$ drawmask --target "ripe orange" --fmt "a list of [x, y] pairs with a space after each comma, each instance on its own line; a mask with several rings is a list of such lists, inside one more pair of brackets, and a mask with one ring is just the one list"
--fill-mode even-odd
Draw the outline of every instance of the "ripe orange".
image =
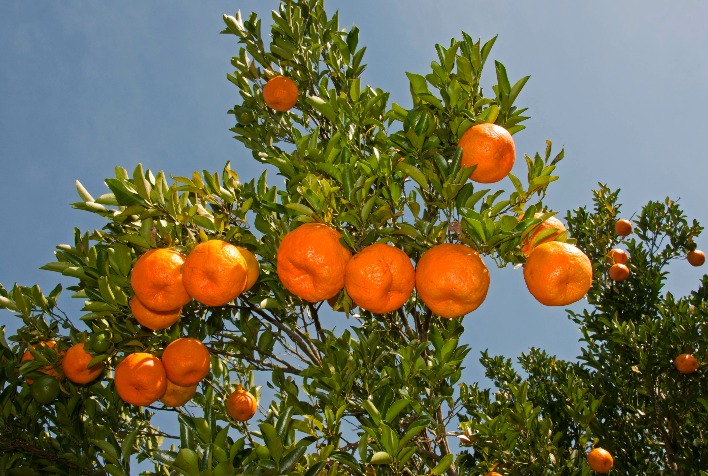
[[344, 286], [346, 265], [351, 258], [351, 252], [340, 243], [341, 233], [321, 223], [305, 223], [289, 233], [283, 238], [277, 253], [277, 274], [283, 285], [293, 294], [309, 302], [317, 302], [328, 299], [336, 295]]
[[486, 266], [476, 251], [466, 245], [445, 243], [436, 246], [428, 250], [423, 254], [418, 262], [415, 275], [415, 283], [418, 296], [427, 305], [430, 310], [441, 317], [450, 318], [460, 317], [474, 310], [480, 306], [486, 297], [490, 281], [489, 273]]
[[188, 255], [182, 269], [184, 285], [189, 295], [198, 301], [209, 306], [221, 306], [233, 300], [244, 290], [247, 282], [247, 262], [236, 246], [221, 240], [212, 240], [198, 244]]
[[259, 270], [260, 270], [258, 261], [256, 257], [252, 252], [241, 246], [236, 247], [245, 259], [247, 264], [247, 280], [246, 285], [243, 292], [250, 290], [257, 281], [259, 277]]
[[73, 382], [79, 384], [86, 384], [96, 379], [102, 373], [104, 366], [102, 362], [95, 365], [89, 368], [88, 366], [93, 357], [89, 352], [85, 350], [83, 343], [78, 343], [66, 351], [62, 361], [62, 369], [66, 377]]
[[508, 175], [514, 165], [515, 157], [515, 146], [511, 134], [504, 128], [495, 124], [485, 123], [470, 127], [459, 140], [458, 147], [462, 148], [462, 154], [461, 165], [466, 168], [476, 164], [476, 167], [470, 176], [471, 180], [482, 183], [489, 183], [498, 182]]
[[202, 380], [209, 372], [210, 368], [210, 355], [208, 350], [204, 344], [198, 340], [193, 338], [178, 338], [170, 343], [163, 352], [161, 359], [168, 379], [174, 383], [181, 386], [188, 386], [196, 384]]
[[133, 268], [131, 274], [131, 285], [135, 294], [144, 306], [154, 311], [171, 311], [179, 308], [190, 301], [190, 297], [183, 284], [181, 269], [185, 259], [183, 255], [171, 248], [160, 248], [151, 250], [140, 256]]
[[297, 103], [299, 91], [297, 86], [293, 80], [287, 77], [281, 76], [276, 76], [267, 82], [263, 89], [263, 98], [265, 103], [274, 110], [284, 112], [290, 110]]
[[165, 394], [159, 399], [165, 406], [172, 407], [177, 407], [186, 404], [196, 393], [198, 384], [194, 384], [189, 386], [180, 386], [172, 382], [168, 379]]
[[624, 264], [616, 263], [610, 267], [609, 272], [609, 277], [613, 280], [618, 282], [623, 281], [629, 277], [630, 271], [628, 267]]
[[697, 250], [692, 250], [687, 255], [687, 259], [689, 263], [693, 266], [702, 266], [705, 262], [705, 255], [703, 251]]
[[484, 476], [503, 476], [499, 473], [494, 471], [488, 473]]
[[524, 267], [524, 278], [529, 292], [542, 304], [550, 306], [564, 306], [578, 301], [587, 293], [592, 283], [592, 266], [589, 258], [579, 248], [567, 243], [554, 241], [538, 245], [528, 257]]
[[690, 374], [694, 372], [698, 369], [699, 364], [697, 358], [691, 354], [685, 353], [676, 357], [674, 361], [674, 365], [679, 372], [683, 374]]
[[609, 472], [612, 468], [614, 463], [612, 455], [606, 450], [602, 448], [595, 448], [589, 452], [587, 456], [587, 460], [590, 467], [593, 471], [600, 473], [605, 473]]
[[[534, 247], [542, 243], [553, 241], [557, 235], [567, 230], [561, 221], [554, 217], [549, 217], [549, 218], [537, 225], [533, 231], [524, 241], [522, 245], [522, 251], [524, 255], [528, 256]], [[558, 230], [537, 243], [536, 241], [539, 235], [545, 231], [554, 229]], [[542, 213], [537, 213], [533, 216], [538, 217], [542, 215]]]
[[617, 248], [611, 250], [608, 254], [608, 258], [612, 264], [626, 264], [628, 260], [628, 256], [625, 250]]
[[121, 398], [130, 405], [145, 406], [152, 404], [164, 395], [167, 387], [167, 379], [164, 367], [159, 358], [149, 353], [137, 352], [127, 355], [116, 367], [114, 377], [115, 388]]
[[345, 289], [355, 304], [368, 311], [381, 314], [393, 311], [402, 306], [409, 298], [415, 285], [415, 270], [408, 256], [401, 250], [391, 245], [382, 243], [376, 243], [363, 249], [349, 260], [345, 270]]
[[238, 385], [236, 390], [228, 397], [225, 404], [228, 414], [233, 418], [238, 421], [244, 422], [252, 418], [255, 414], [257, 410], [257, 402], [255, 397], [249, 392]]
[[630, 221], [625, 219], [621, 219], [616, 222], [615, 226], [615, 230], [618, 236], [628, 236], [632, 231], [632, 225]]
[[132, 313], [136, 320], [142, 325], [152, 330], [161, 330], [170, 327], [179, 320], [182, 310], [182, 306], [175, 310], [165, 311], [154, 311], [145, 307], [137, 297], [133, 297], [129, 303]]
[[[47, 375], [53, 376], [60, 379], [63, 378], [62, 374], [57, 370], [58, 364], [54, 363], [39, 369], [39, 371]], [[57, 350], [56, 342], [53, 340], [47, 341], [32, 345], [33, 349], [38, 349], [36, 347], [52, 349], [59, 356], [63, 353]], [[26, 350], [21, 357], [21, 362], [29, 360], [34, 360], [35, 358], [28, 349]], [[25, 377], [26, 382], [31, 386], [35, 380]]]

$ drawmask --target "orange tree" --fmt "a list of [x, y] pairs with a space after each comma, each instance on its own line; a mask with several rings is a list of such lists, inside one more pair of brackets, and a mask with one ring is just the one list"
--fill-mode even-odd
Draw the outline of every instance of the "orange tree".
[[[626, 239], [631, 276], [620, 284], [608, 279], [606, 254], [621, 240], [613, 233], [617, 213], [616, 194], [600, 187], [594, 213], [581, 209], [567, 216], [570, 235], [551, 226], [532, 236], [538, 225], [551, 216], [542, 203], [562, 152], [526, 155], [527, 176], [506, 175], [512, 188], [505, 191], [490, 175], [474, 181], [496, 154], [477, 159], [459, 141], [476, 124], [495, 124], [488, 142], [506, 144], [502, 157], [508, 168], [510, 135], [523, 130], [524, 110], [514, 105], [528, 77], [510, 83], [504, 65], [495, 61], [496, 84], [486, 96], [479, 83], [495, 39], [482, 43], [466, 34], [441, 47], [428, 75], [410, 74], [411, 108], [389, 103], [385, 91], [361, 84], [364, 48], [358, 46], [358, 29], [340, 30], [337, 14], [328, 17], [321, 0], [284, 0], [273, 18], [267, 43], [258, 17], [224, 16], [226, 34], [234, 35], [240, 46], [229, 77], [242, 98], [232, 109], [235, 137], [282, 179], [282, 188], [268, 183], [265, 174], [244, 184], [228, 162], [220, 173], [204, 171], [177, 178], [136, 167], [132, 173], [118, 167], [104, 194], [95, 197], [77, 182], [80, 201], [72, 206], [99, 215], [106, 223], [100, 230], [76, 231], [74, 244], [57, 246], [56, 260], [43, 267], [77, 280], [68, 290], [84, 303], [80, 320], [67, 317], [57, 305], [61, 286], [46, 295], [36, 286], [0, 287], [0, 306], [17, 314], [23, 325], [10, 337], [0, 333], [0, 471], [10, 474], [130, 474], [137, 460], [148, 474], [487, 474], [590, 474], [585, 455], [596, 445], [615, 455], [615, 471], [686, 474], [705, 463], [706, 400], [701, 368], [688, 376], [674, 371], [670, 360], [685, 352], [706, 360], [699, 323], [706, 320], [702, 288], [682, 300], [660, 293], [668, 261], [694, 248], [700, 226], [688, 224], [675, 204], [649, 204], [636, 221], [636, 231]], [[563, 362], [535, 349], [519, 359], [525, 374], [519, 375], [508, 360], [483, 353], [481, 361], [498, 392], [459, 382], [470, 349], [460, 342], [464, 331], [462, 315], [475, 309], [493, 283], [479, 254], [501, 266], [525, 263], [530, 235], [538, 246], [548, 238], [577, 243], [593, 263], [588, 312], [570, 315], [581, 327], [586, 345], [580, 362]], [[195, 269], [219, 296], [184, 294], [180, 265], [200, 243], [220, 240], [238, 247], [218, 263], [201, 254]], [[179, 366], [200, 368], [197, 389], [171, 382], [160, 357], [170, 343], [185, 336], [205, 344], [211, 363], [185, 352], [176, 356]], [[61, 356], [78, 343], [93, 357], [85, 367], [105, 369], [97, 379], [82, 384], [61, 377]], [[414, 275], [400, 259], [401, 250], [413, 264], [441, 244], [455, 245]], [[373, 244], [386, 245], [380, 259], [357, 259], [346, 287], [348, 263]], [[148, 251], [168, 248], [168, 257], [145, 269]], [[174, 431], [156, 426], [157, 419], [172, 418]], [[454, 264], [473, 263], [474, 273]]]

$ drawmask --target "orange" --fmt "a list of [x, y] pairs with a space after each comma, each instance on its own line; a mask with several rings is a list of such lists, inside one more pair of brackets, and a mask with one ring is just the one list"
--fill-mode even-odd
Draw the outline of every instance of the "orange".
[[154, 311], [145, 307], [137, 297], [133, 297], [129, 303], [131, 311], [138, 323], [152, 330], [161, 330], [170, 327], [179, 320], [182, 311], [182, 307], [168, 311]]
[[391, 245], [382, 243], [376, 243], [363, 249], [349, 260], [345, 270], [345, 289], [355, 304], [368, 311], [381, 314], [393, 311], [401, 307], [409, 298], [415, 285], [415, 270], [408, 256], [401, 250]]
[[625, 250], [617, 248], [611, 250], [608, 254], [609, 261], [613, 264], [626, 264], [628, 260], [628, 256]]
[[470, 127], [462, 136], [458, 143], [458, 147], [462, 148], [461, 166], [466, 167], [477, 165], [470, 176], [471, 180], [482, 183], [489, 183], [498, 182], [508, 175], [514, 165], [515, 157], [515, 146], [511, 134], [504, 128], [495, 124], [485, 123]]
[[632, 225], [630, 221], [625, 219], [621, 219], [616, 222], [615, 226], [615, 230], [618, 236], [628, 236], [632, 231]]
[[683, 374], [690, 374], [694, 372], [698, 369], [699, 364], [697, 358], [691, 354], [685, 353], [675, 357], [674, 364], [677, 370]]
[[687, 255], [687, 259], [689, 263], [693, 266], [702, 266], [705, 262], [705, 255], [703, 251], [697, 250], [692, 250]]
[[602, 448], [595, 448], [588, 453], [587, 458], [588, 464], [593, 471], [600, 473], [608, 473], [613, 466], [613, 458], [611, 454], [606, 450]]
[[245, 258], [247, 266], [247, 278], [246, 285], [243, 292], [250, 290], [257, 281], [259, 277], [259, 272], [260, 270], [258, 261], [256, 257], [252, 252], [241, 246], [237, 246], [237, 248], [244, 258]]
[[283, 238], [277, 253], [277, 274], [284, 287], [293, 294], [309, 302], [318, 302], [336, 296], [344, 286], [346, 265], [351, 258], [351, 252], [340, 243], [341, 233], [321, 223], [305, 223], [289, 233]]
[[190, 297], [183, 284], [181, 269], [185, 259], [183, 255], [171, 248], [160, 248], [151, 250], [140, 256], [133, 268], [131, 274], [131, 285], [135, 294], [144, 306], [154, 311], [171, 311], [179, 308], [190, 301]]
[[486, 266], [477, 252], [466, 245], [445, 243], [436, 246], [428, 250], [423, 254], [418, 262], [415, 275], [415, 283], [418, 296], [428, 307], [433, 313], [446, 318], [453, 318], [462, 316], [474, 310], [480, 306], [486, 297], [490, 281], [489, 273]]
[[172, 407], [177, 407], [186, 404], [196, 393], [198, 384], [194, 384], [189, 386], [179, 386], [172, 382], [168, 379], [165, 394], [159, 399], [165, 406]]
[[133, 405], [144, 406], [152, 404], [164, 395], [167, 387], [167, 379], [164, 367], [159, 358], [149, 353], [137, 352], [127, 355], [116, 367], [114, 377], [115, 388], [120, 397], [126, 402]]
[[588, 291], [592, 283], [592, 266], [589, 258], [579, 248], [564, 242], [551, 241], [537, 246], [528, 257], [524, 267], [524, 278], [529, 292], [542, 304], [550, 306], [564, 306], [580, 300]]
[[73, 382], [79, 384], [86, 384], [96, 379], [102, 373], [104, 366], [102, 362], [90, 367], [89, 364], [93, 357], [89, 352], [85, 350], [83, 343], [78, 343], [66, 351], [62, 361], [62, 369], [66, 377]]
[[299, 91], [297, 86], [292, 79], [282, 76], [276, 76], [267, 82], [263, 89], [263, 98], [265, 103], [274, 110], [284, 112], [290, 110], [297, 103]]
[[[37, 370], [38, 371], [51, 376], [62, 378], [61, 373], [57, 369], [58, 365], [56, 364], [51, 364]], [[38, 345], [41, 348], [45, 347], [54, 350], [59, 357], [63, 352], [58, 351], [55, 340], [50, 340], [45, 342], [41, 342], [31, 346], [36, 350]], [[29, 350], [26, 350], [21, 357], [21, 362], [29, 360], [34, 360], [35, 358]], [[26, 382], [31, 386], [35, 380], [25, 377]]]
[[[529, 236], [524, 240], [522, 247], [522, 251], [527, 257], [534, 247], [542, 243], [553, 241], [558, 235], [567, 229], [561, 221], [554, 217], [549, 217], [549, 218], [537, 225]], [[536, 241], [540, 234], [547, 230], [550, 230], [555, 229], [556, 231], [538, 242]], [[542, 213], [536, 213], [533, 217], [538, 217], [544, 214]]]
[[210, 355], [208, 350], [202, 342], [193, 338], [179, 338], [170, 343], [165, 349], [162, 355], [162, 361], [168, 379], [174, 383], [181, 386], [188, 386], [196, 384], [202, 380], [209, 372], [210, 368]]
[[212, 240], [198, 244], [188, 255], [182, 269], [184, 285], [189, 295], [198, 301], [209, 306], [221, 306], [235, 299], [245, 288], [247, 281], [247, 262], [236, 246], [221, 240]]
[[494, 471], [488, 473], [484, 476], [503, 476], [499, 473]]
[[244, 422], [252, 418], [255, 414], [257, 410], [257, 402], [255, 397], [249, 392], [238, 385], [236, 390], [228, 397], [225, 404], [228, 414], [233, 418], [238, 421]]
[[628, 267], [624, 264], [616, 263], [610, 267], [609, 272], [609, 276], [612, 280], [617, 281], [623, 281], [629, 277], [630, 271]]

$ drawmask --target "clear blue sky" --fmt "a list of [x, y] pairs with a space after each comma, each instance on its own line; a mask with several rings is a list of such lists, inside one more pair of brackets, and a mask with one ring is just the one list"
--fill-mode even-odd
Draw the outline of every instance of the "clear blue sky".
[[[95, 197], [107, 191], [102, 179], [112, 176], [116, 164], [132, 170], [139, 161], [146, 168], [184, 176], [201, 169], [219, 171], [228, 159], [245, 182], [263, 170], [230, 134], [233, 119], [225, 113], [239, 99], [235, 88], [226, 80], [231, 56], [239, 51], [233, 36], [220, 35], [223, 13], [258, 11], [267, 25], [276, 0], [202, 2], [155, 0], [148, 2], [29, 2], [25, 0], [4, 0], [0, 5], [0, 213], [0, 284], [39, 284], [48, 293], [60, 276], [37, 269], [53, 259], [54, 246], [72, 240], [74, 225], [84, 230], [103, 225], [88, 214], [73, 210], [68, 204], [78, 200], [73, 181], [80, 180]], [[695, 0], [671, 3], [654, 1], [596, 2], [538, 1], [534, 2], [447, 0], [344, 1], [328, 1], [330, 10], [339, 9], [342, 28], [355, 24], [361, 29], [361, 44], [367, 45], [365, 82], [392, 92], [392, 99], [408, 107], [408, 84], [404, 71], [427, 74], [436, 43], [446, 44], [463, 30], [484, 40], [499, 35], [491, 57], [504, 63], [512, 80], [532, 75], [518, 102], [530, 108], [527, 129], [515, 136], [519, 155], [515, 172], [525, 171], [522, 155], [543, 151], [547, 138], [567, 152], [557, 171], [562, 178], [551, 187], [547, 203], [563, 216], [568, 209], [590, 204], [591, 190], [599, 181], [621, 189], [625, 215], [635, 213], [644, 202], [669, 196], [679, 200], [689, 216], [707, 224], [706, 187], [708, 164], [705, 144], [708, 103], [708, 3]], [[577, 356], [579, 334], [562, 309], [543, 307], [527, 294], [521, 270], [491, 269], [491, 288], [486, 302], [464, 321], [468, 342], [473, 348], [466, 377], [481, 378], [480, 366], [474, 357], [483, 349], [513, 357], [535, 345], [567, 359]], [[695, 287], [704, 270], [677, 265], [668, 289], [681, 293]], [[80, 305], [66, 298], [63, 307], [78, 319]], [[13, 314], [1, 311], [0, 322], [13, 325]], [[698, 246], [708, 250], [708, 239], [702, 237]]]

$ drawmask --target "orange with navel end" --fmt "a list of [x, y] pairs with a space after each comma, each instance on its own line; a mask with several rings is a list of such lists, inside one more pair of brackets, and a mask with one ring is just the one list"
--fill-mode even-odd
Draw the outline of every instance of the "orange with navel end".
[[352, 255], [350, 251], [340, 243], [341, 233], [321, 223], [306, 223], [285, 235], [279, 247], [277, 254], [277, 273], [280, 280], [287, 290], [296, 296], [313, 303], [328, 299], [337, 295], [344, 286], [346, 266]]
[[96, 379], [102, 373], [104, 366], [102, 362], [90, 367], [89, 364], [93, 357], [89, 352], [85, 350], [83, 343], [78, 343], [67, 350], [62, 360], [62, 369], [66, 378], [77, 384], [86, 384]]
[[186, 404], [196, 393], [198, 384], [194, 384], [189, 386], [180, 386], [172, 382], [168, 379], [165, 394], [159, 399], [165, 406], [172, 407], [177, 407]]
[[381, 314], [390, 312], [399, 308], [407, 301], [411, 294], [415, 285], [415, 270], [408, 256], [401, 250], [391, 245], [382, 243], [377, 243], [366, 247], [352, 257], [347, 264], [345, 272], [345, 288], [352, 301], [361, 308], [371, 312]]
[[418, 297], [426, 304], [430, 310], [441, 317], [450, 318], [460, 317], [478, 308], [485, 299], [489, 287], [490, 279], [487, 267], [477, 252], [466, 245], [445, 243], [436, 246], [423, 253], [416, 267], [415, 280]]
[[[39, 369], [39, 372], [55, 377], [59, 379], [63, 378], [62, 374], [57, 370], [58, 364], [51, 364]], [[41, 348], [45, 347], [54, 350], [58, 356], [62, 354], [57, 349], [56, 341], [52, 340], [41, 342], [31, 346], [36, 350], [38, 346]], [[26, 350], [21, 357], [21, 362], [24, 362], [28, 360], [34, 360], [35, 358], [29, 350]], [[31, 386], [35, 380], [25, 377], [26, 382]]]
[[693, 250], [687, 253], [687, 260], [691, 265], [696, 267], [701, 266], [705, 263], [705, 255], [703, 251], [699, 250]]
[[690, 374], [694, 372], [698, 369], [699, 363], [695, 356], [689, 353], [685, 353], [678, 356], [674, 359], [674, 366], [680, 373], [685, 374]]
[[623, 219], [619, 219], [615, 224], [615, 230], [618, 236], [628, 236], [632, 231], [632, 224], [629, 220]]
[[209, 306], [221, 306], [231, 301], [243, 292], [247, 282], [247, 261], [236, 246], [221, 240], [211, 240], [199, 244], [188, 254], [182, 269], [184, 285], [189, 295], [198, 301]]
[[293, 80], [284, 76], [276, 76], [268, 81], [263, 88], [263, 97], [265, 104], [277, 111], [284, 112], [290, 110], [297, 103], [299, 91], [297, 86]]
[[[553, 241], [558, 235], [567, 229], [561, 221], [554, 217], [549, 217], [549, 218], [537, 225], [532, 232], [524, 241], [522, 247], [522, 251], [524, 255], [528, 256], [534, 247], [542, 243]], [[547, 230], [556, 230], [555, 232], [544, 238], [541, 241], [537, 242], [537, 238]], [[533, 216], [538, 217], [542, 215], [542, 213], [537, 213]]]
[[141, 352], [128, 354], [116, 367], [114, 377], [114, 385], [119, 396], [127, 403], [138, 406], [146, 406], [152, 404], [163, 396], [167, 387], [167, 379], [164, 367], [160, 359], [153, 354]]
[[201, 341], [193, 338], [179, 338], [170, 343], [163, 352], [161, 359], [168, 379], [174, 383], [181, 386], [187, 386], [197, 384], [209, 373], [210, 367], [210, 356], [209, 351]]
[[595, 448], [588, 453], [587, 458], [588, 464], [593, 471], [600, 473], [605, 473], [609, 472], [612, 468], [614, 464], [613, 458], [611, 454], [606, 450], [602, 448]]
[[496, 124], [484, 123], [470, 127], [459, 140], [458, 145], [462, 150], [461, 167], [476, 166], [470, 176], [471, 180], [482, 183], [492, 183], [500, 181], [509, 174], [513, 167], [515, 160], [515, 146], [511, 134], [504, 128]]
[[238, 421], [244, 422], [250, 420], [255, 414], [257, 410], [257, 402], [255, 396], [238, 385], [236, 390], [228, 397], [225, 403], [228, 414], [233, 418]]
[[624, 250], [617, 248], [611, 250], [608, 254], [608, 258], [611, 264], [626, 264], [628, 261], [628, 254]]
[[148, 308], [136, 297], [132, 297], [129, 303], [131, 311], [136, 320], [143, 326], [153, 330], [160, 330], [168, 328], [178, 321], [181, 315], [182, 307], [174, 310], [166, 311], [155, 311]]
[[629, 277], [630, 273], [629, 268], [624, 264], [616, 263], [610, 267], [609, 272], [609, 276], [612, 280], [620, 282], [625, 280]]
[[538, 245], [528, 257], [524, 267], [524, 277], [528, 290], [540, 303], [550, 306], [564, 306], [580, 300], [588, 291], [592, 284], [592, 266], [589, 258], [578, 248], [568, 243], [554, 241]]
[[243, 247], [237, 245], [237, 248], [245, 259], [247, 266], [247, 279], [245, 287], [243, 292], [250, 290], [257, 281], [259, 277], [260, 271], [259, 263], [254, 253]]
[[185, 260], [184, 256], [176, 250], [169, 248], [151, 249], [139, 257], [133, 268], [131, 274], [131, 285], [135, 294], [144, 306], [154, 311], [162, 312], [175, 310], [188, 303], [191, 299], [183, 284], [182, 275], [182, 266]]

